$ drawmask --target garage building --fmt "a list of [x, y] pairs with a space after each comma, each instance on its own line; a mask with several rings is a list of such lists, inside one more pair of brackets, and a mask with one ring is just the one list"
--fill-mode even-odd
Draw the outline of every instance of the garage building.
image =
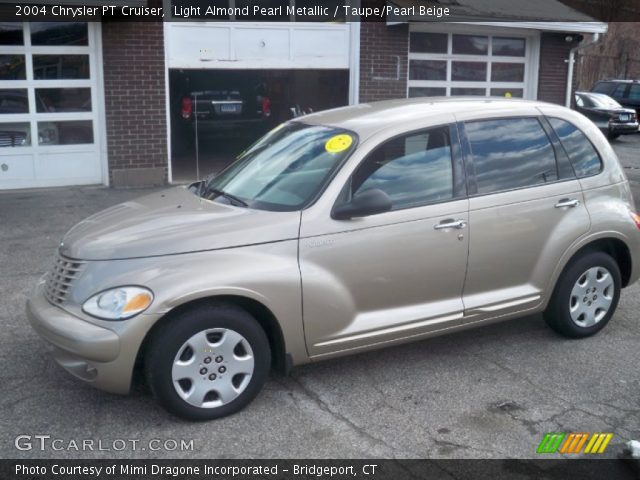
[[[565, 104], [570, 51], [608, 28], [604, 23], [523, 21], [455, 23], [419, 23], [410, 18], [396, 18], [381, 22], [300, 22], [288, 17], [276, 22], [231, 22], [232, 17], [213, 22], [186, 21], [164, 22], [41, 22], [0, 24], [0, 189], [97, 184], [126, 187], [189, 181], [223, 167], [262, 132], [298, 114], [343, 105], [393, 98], [442, 95], [511, 96]], [[269, 0], [275, 4], [293, 4], [293, 0]], [[242, 0], [229, 0], [236, 5]]]

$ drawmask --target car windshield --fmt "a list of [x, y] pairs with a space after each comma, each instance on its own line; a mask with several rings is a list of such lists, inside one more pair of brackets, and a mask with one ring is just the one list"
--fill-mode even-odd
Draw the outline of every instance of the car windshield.
[[202, 197], [235, 205], [274, 211], [291, 211], [301, 209], [308, 205], [322, 189], [330, 177], [355, 148], [358, 139], [354, 133], [333, 127], [310, 125], [294, 122], [281, 125], [266, 135], [239, 156], [235, 162], [202, 188]]
[[596, 107], [607, 108], [621, 108], [620, 104], [612, 98], [605, 95], [591, 95], [588, 97]]

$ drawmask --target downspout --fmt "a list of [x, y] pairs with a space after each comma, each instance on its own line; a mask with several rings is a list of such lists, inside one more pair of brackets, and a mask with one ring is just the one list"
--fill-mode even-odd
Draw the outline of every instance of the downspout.
[[575, 55], [578, 51], [595, 44], [600, 40], [600, 33], [595, 33], [591, 41], [585, 43], [581, 43], [571, 49], [569, 54], [568, 63], [568, 68], [566, 89], [565, 104], [566, 108], [570, 108], [571, 104], [571, 95], [573, 87], [573, 75], [574, 71]]

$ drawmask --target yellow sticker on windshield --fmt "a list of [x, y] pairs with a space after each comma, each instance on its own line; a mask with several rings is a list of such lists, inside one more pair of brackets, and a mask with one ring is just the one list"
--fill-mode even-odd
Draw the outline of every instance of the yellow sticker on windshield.
[[353, 140], [351, 136], [346, 134], [340, 134], [332, 137], [326, 142], [325, 147], [326, 151], [330, 153], [338, 153], [343, 151], [349, 148], [352, 144]]

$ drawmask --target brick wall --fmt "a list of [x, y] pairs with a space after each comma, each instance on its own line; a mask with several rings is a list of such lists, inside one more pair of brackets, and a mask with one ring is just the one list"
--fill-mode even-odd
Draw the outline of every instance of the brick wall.
[[385, 22], [361, 22], [360, 70], [360, 102], [367, 102], [395, 98], [406, 98], [407, 81], [408, 33], [408, 25], [387, 26]]
[[107, 142], [110, 184], [115, 187], [123, 187], [164, 184], [167, 180], [167, 139], [163, 26], [160, 22], [107, 22], [102, 25]]
[[[569, 56], [570, 49], [577, 45], [572, 42], [566, 42], [565, 37], [569, 34], [543, 32], [541, 36], [540, 56], [540, 60], [538, 84], [538, 100], [564, 105], [565, 101], [568, 66], [567, 60]], [[577, 76], [574, 68], [574, 86]]]

